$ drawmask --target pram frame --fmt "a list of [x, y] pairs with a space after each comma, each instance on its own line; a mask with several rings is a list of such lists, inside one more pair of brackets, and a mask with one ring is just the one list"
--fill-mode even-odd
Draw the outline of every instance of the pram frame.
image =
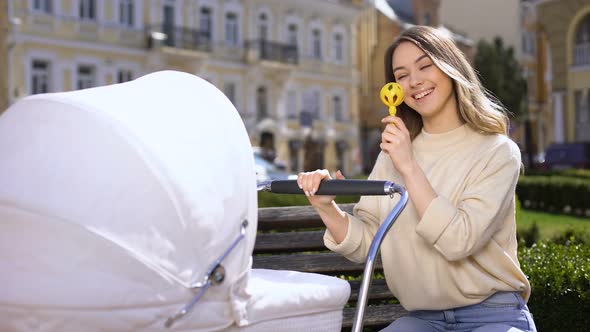
[[[375, 261], [381, 245], [385, 237], [398, 217], [406, 206], [409, 197], [406, 189], [402, 186], [390, 181], [362, 180], [326, 180], [322, 182], [316, 194], [321, 195], [387, 195], [392, 196], [397, 193], [401, 195], [400, 199], [378, 229], [369, 249], [365, 262], [362, 281], [356, 307], [352, 330], [354, 332], [358, 332], [362, 331], [364, 314], [368, 299], [368, 294], [374, 270]], [[263, 191], [276, 193], [291, 194], [303, 194], [303, 192], [298, 186], [296, 180], [282, 180], [278, 181], [270, 181], [259, 183], [257, 187], [258, 192]]]

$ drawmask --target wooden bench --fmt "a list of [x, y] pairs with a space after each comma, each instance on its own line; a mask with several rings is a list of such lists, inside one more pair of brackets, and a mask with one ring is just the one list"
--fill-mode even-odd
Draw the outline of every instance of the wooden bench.
[[[351, 288], [351, 296], [348, 304], [344, 311], [343, 324], [343, 331], [348, 331], [352, 327], [364, 265], [351, 262], [340, 255], [329, 251], [323, 244], [324, 225], [313, 207], [307, 206], [299, 207], [260, 208], [258, 212], [258, 232], [254, 248], [253, 267], [258, 268], [301, 271], [343, 277], [359, 277], [350, 282]], [[407, 313], [397, 302], [387, 287], [384, 278], [374, 278], [370, 288], [368, 299], [369, 303], [365, 310], [364, 321], [365, 330], [378, 330], [386, 326], [396, 319]], [[382, 274], [382, 267], [380, 259], [376, 259], [374, 274]], [[345, 204], [340, 207], [347, 212], [352, 212], [353, 204]]]

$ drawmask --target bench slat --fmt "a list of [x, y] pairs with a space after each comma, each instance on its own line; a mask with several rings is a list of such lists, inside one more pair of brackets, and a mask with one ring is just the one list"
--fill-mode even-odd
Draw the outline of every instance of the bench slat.
[[286, 252], [309, 251], [316, 251], [327, 250], [323, 242], [324, 231], [301, 231], [297, 232], [269, 233], [261, 233], [257, 235], [254, 250], [254, 254], [263, 253], [277, 253]]
[[[393, 295], [387, 286], [385, 279], [374, 279], [371, 284], [369, 288], [369, 293], [368, 300], [385, 300], [394, 299]], [[358, 296], [361, 283], [361, 280], [349, 281], [351, 288], [351, 295], [348, 302], [356, 302], [358, 300]]]
[[[394, 320], [403, 316], [407, 315], [407, 311], [399, 304], [386, 304], [388, 305], [366, 306], [363, 321], [365, 327], [374, 326], [372, 327], [378, 326], [383, 327], [391, 324]], [[354, 320], [355, 308], [345, 308], [343, 315], [343, 328], [351, 329]]]
[[[329, 274], [350, 273], [362, 273], [365, 264], [358, 264], [352, 262], [340, 255], [335, 253], [319, 253], [317, 254], [305, 254], [256, 256], [253, 257], [253, 268], [288, 270], [292, 270], [305, 272]], [[375, 262], [375, 271], [382, 270], [382, 265], [379, 256]]]
[[[311, 206], [296, 206], [292, 207], [285, 207], [263, 208], [258, 208], [258, 230], [264, 231], [271, 230], [288, 230], [306, 228], [325, 227], [315, 209]], [[340, 208], [348, 213], [352, 213], [353, 204], [341, 204]]]

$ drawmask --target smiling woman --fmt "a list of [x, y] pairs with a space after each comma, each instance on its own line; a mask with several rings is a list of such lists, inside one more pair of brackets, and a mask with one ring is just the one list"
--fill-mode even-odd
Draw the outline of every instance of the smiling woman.
[[[404, 31], [389, 48], [385, 56], [386, 82], [398, 82], [404, 90], [405, 100], [398, 108], [397, 116], [388, 116], [381, 120], [385, 126], [381, 138], [381, 152], [368, 179], [393, 181], [406, 187], [410, 197], [407, 207], [399, 216], [381, 247], [381, 258], [388, 287], [409, 313], [387, 327], [385, 331], [537, 331], [526, 303], [531, 293], [530, 284], [518, 264], [515, 213], [515, 189], [521, 165], [519, 148], [507, 135], [508, 121], [503, 107], [487, 95], [470, 64], [448, 35], [432, 27], [414, 26]], [[331, 179], [328, 169], [300, 174], [298, 182], [327, 227], [323, 242], [328, 248], [356, 262], [363, 261], [375, 232], [399, 200], [373, 196], [363, 196], [350, 214], [343, 212], [331, 197], [315, 196], [321, 180]]]

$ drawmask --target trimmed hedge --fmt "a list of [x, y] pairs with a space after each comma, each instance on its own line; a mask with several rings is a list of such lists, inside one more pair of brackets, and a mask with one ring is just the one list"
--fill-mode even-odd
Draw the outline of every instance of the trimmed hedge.
[[522, 269], [529, 279], [532, 287], [532, 294], [528, 304], [534, 318], [538, 331], [587, 331], [590, 325], [590, 267], [590, 245], [563, 245], [552, 243], [539, 243], [529, 248], [524, 247], [519, 248], [519, 259]]
[[590, 179], [590, 169], [571, 169], [556, 171], [541, 170], [531, 169], [526, 169], [523, 173], [527, 176], [559, 176], [577, 178], [581, 178]]
[[579, 215], [585, 215], [590, 207], [590, 180], [582, 177], [556, 176], [525, 176], [520, 178], [516, 190], [516, 192], [524, 207], [562, 213], [573, 213]]

